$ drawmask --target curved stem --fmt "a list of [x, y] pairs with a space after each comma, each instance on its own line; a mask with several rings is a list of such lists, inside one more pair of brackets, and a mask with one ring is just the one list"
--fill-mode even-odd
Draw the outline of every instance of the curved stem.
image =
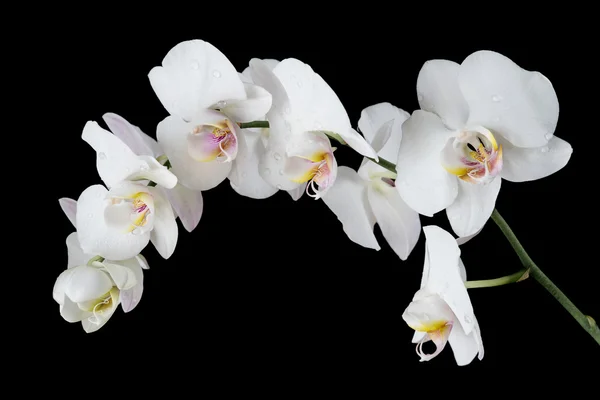
[[374, 159], [367, 157], [366, 157], [374, 163], [377, 164], [390, 171], [396, 173], [396, 165], [393, 163], [381, 157], [379, 157], [379, 161], [375, 161]]
[[521, 269], [521, 270], [513, 274], [498, 278], [486, 280], [469, 281], [465, 282], [465, 286], [469, 289], [473, 288], [477, 288], [492, 287], [504, 285], [521, 281], [529, 277], [528, 269]]
[[525, 268], [529, 270], [529, 274], [548, 291], [600, 345], [600, 330], [594, 320], [590, 317], [582, 313], [568, 298], [541, 270], [533, 261], [529, 256], [509, 226], [495, 208], [491, 217], [501, 230], [517, 254]]
[[253, 128], [269, 128], [269, 122], [267, 121], [251, 121], [253, 122], [242, 123], [238, 123], [238, 124], [242, 129]]

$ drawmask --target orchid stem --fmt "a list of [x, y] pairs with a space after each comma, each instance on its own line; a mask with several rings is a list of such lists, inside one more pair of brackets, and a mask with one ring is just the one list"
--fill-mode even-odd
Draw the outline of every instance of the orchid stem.
[[529, 256], [509, 226], [495, 208], [491, 217], [503, 233], [517, 254], [526, 270], [529, 270], [529, 274], [549, 292], [571, 315], [595, 340], [600, 345], [600, 329], [592, 318], [582, 313], [569, 299], [541, 270], [533, 261]]
[[371, 158], [367, 157], [366, 157], [374, 163], [379, 165], [388, 170], [394, 173], [397, 173], [395, 164], [381, 157], [379, 157], [379, 161], [377, 161]]
[[469, 289], [476, 288], [480, 288], [500, 286], [521, 281], [525, 279], [529, 276], [527, 269], [521, 269], [521, 270], [513, 274], [498, 278], [486, 280], [469, 281], [465, 282], [465, 286]]
[[269, 122], [267, 121], [251, 121], [253, 122], [242, 123], [238, 123], [238, 124], [242, 129], [253, 128], [269, 128]]

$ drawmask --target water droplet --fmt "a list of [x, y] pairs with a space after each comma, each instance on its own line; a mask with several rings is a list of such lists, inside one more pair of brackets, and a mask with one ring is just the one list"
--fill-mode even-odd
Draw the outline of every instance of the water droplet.
[[284, 111], [286, 114], [289, 114], [291, 111], [290, 107], [286, 107]]
[[277, 184], [276, 187], [279, 191], [280, 190], [282, 189], [282, 186], [279, 184]]
[[247, 177], [247, 173], [245, 172], [244, 172], [241, 174], [242, 178], [246, 178]]
[[126, 167], [125, 170], [128, 174], [130, 172], [130, 168], [128, 167]]
[[451, 219], [453, 220], [457, 220], [461, 219], [461, 218], [460, 214], [454, 214], [456, 215], [452, 215]]
[[545, 136], [546, 141], [547, 140], [550, 140], [553, 136], [551, 133], [547, 133]]
[[222, 109], [222, 108], [226, 107], [227, 103], [226, 101], [219, 101], [217, 104], [218, 108]]
[[291, 126], [289, 121], [285, 121], [285, 126], [287, 130], [291, 130]]
[[298, 81], [297, 84], [298, 87], [301, 88], [303, 87], [303, 85], [302, 81]]
[[281, 160], [281, 155], [278, 153], [274, 153], [274, 159], [277, 161]]
[[197, 60], [193, 60], [191, 64], [192, 69], [197, 70], [200, 68], [200, 65], [198, 61]]
[[100, 246], [100, 240], [96, 240], [95, 242], [95, 246], [98, 247]]
[[495, 122], [499, 122], [500, 120], [500, 118], [501, 117], [497, 116], [493, 118], [494, 123]]
[[92, 213], [88, 213], [87, 216], [88, 218], [92, 218], [93, 216], [93, 214]]
[[212, 73], [215, 78], [220, 78], [221, 76], [221, 72], [217, 70], [214, 70], [213, 73]]
[[[281, 168], [279, 171], [279, 175], [284, 175], [284, 172]], [[279, 184], [278, 186], [280, 186]]]
[[465, 315], [464, 320], [467, 324], [470, 324], [472, 321], [471, 317], [467, 315]]
[[109, 246], [110, 243], [108, 239], [105, 239], [104, 242], [105, 246]]
[[315, 124], [315, 129], [319, 129], [318, 130], [322, 128], [322, 124], [318, 121], [316, 121]]
[[420, 93], [418, 93], [418, 101], [421, 102], [425, 99], [424, 98], [422, 94]]
[[106, 159], [106, 154], [104, 152], [100, 152], [99, 154], [98, 152], [98, 158], [102, 160]]
[[264, 172], [266, 175], [270, 175], [271, 171], [269, 168], [266, 168], [265, 167]]
[[546, 153], [549, 151], [549, 147], [547, 146], [545, 146], [541, 148], [541, 152]]
[[143, 165], [139, 168], [143, 171], [148, 171], [149, 169], [150, 168], [146, 165]]
[[499, 102], [503, 100], [502, 96], [498, 95], [493, 95], [492, 97], [492, 101], [495, 102]]

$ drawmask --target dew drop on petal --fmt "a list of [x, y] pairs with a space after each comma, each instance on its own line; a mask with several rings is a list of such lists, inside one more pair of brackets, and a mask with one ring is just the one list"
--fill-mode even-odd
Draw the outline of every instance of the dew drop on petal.
[[545, 146], [541, 148], [541, 152], [543, 153], [547, 153], [549, 151], [549, 147], [547, 146]]
[[501, 102], [502, 100], [502, 96], [497, 95], [493, 95], [492, 97], [492, 101], [495, 102]]
[[545, 135], [545, 139], [548, 140], [549, 140], [554, 136], [550, 133], [549, 133]]
[[291, 110], [290, 107], [286, 107], [284, 111], [286, 114], [290, 114]]
[[298, 87], [301, 88], [303, 87], [303, 85], [302, 81], [298, 81], [297, 84]]
[[200, 64], [199, 63], [197, 60], [193, 60], [191, 64], [192, 69], [194, 70], [198, 70], [200, 68]]
[[420, 93], [418, 93], [418, 101], [421, 102], [425, 99], [424, 98], [422, 94]]
[[247, 177], [247, 173], [245, 172], [244, 172], [241, 174], [242, 178], [246, 178]]
[[215, 78], [220, 78], [221, 76], [221, 72], [217, 70], [214, 70], [213, 73], [212, 73]]
[[276, 187], [279, 191], [280, 190], [282, 189], [282, 186], [279, 184], [277, 184]]
[[494, 123], [495, 122], [499, 122], [500, 120], [500, 118], [501, 117], [497, 116], [493, 118]]
[[274, 159], [277, 161], [281, 160], [281, 155], [278, 153], [274, 153]]
[[149, 169], [150, 168], [146, 165], [143, 165], [139, 168], [143, 171], [148, 171]]
[[467, 324], [470, 324], [472, 321], [471, 317], [467, 315], [465, 315], [464, 320]]
[[106, 154], [104, 152], [100, 152], [99, 154], [98, 152], [98, 158], [102, 160], [105, 160], [106, 158]]
[[[283, 169], [280, 169], [279, 171], [279, 175], [282, 175], [283, 177], [284, 173]], [[282, 185], [277, 185], [280, 186]]]
[[266, 175], [270, 175], [271, 171], [269, 168], [266, 168], [265, 167], [264, 172]]
[[93, 216], [93, 214], [92, 213], [88, 213], [87, 216], [88, 218], [92, 218]]

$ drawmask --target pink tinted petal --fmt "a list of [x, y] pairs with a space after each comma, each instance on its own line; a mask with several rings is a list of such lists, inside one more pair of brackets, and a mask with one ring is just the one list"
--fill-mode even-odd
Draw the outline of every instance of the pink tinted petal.
[[[445, 347], [449, 337], [452, 330], [452, 322], [448, 322], [448, 324], [438, 330], [430, 332], [418, 343], [416, 348], [417, 354], [421, 357], [420, 361], [428, 361], [436, 357]], [[436, 349], [434, 353], [428, 354], [425, 353], [422, 348], [424, 343], [430, 340], [436, 345]]]
[[204, 130], [200, 132], [188, 135], [188, 149], [189, 155], [197, 161], [206, 162], [215, 160], [222, 151], [220, 143], [225, 139], [225, 136], [221, 137], [217, 137], [207, 130]]
[[59, 203], [63, 211], [69, 220], [73, 225], [76, 229], [76, 218], [77, 204], [76, 200], [69, 198], [64, 197], [59, 199]]
[[290, 157], [286, 163], [284, 173], [293, 181], [299, 183], [303, 183], [308, 181], [313, 178], [315, 174], [319, 164], [318, 162], [314, 162], [304, 158], [296, 157]]

